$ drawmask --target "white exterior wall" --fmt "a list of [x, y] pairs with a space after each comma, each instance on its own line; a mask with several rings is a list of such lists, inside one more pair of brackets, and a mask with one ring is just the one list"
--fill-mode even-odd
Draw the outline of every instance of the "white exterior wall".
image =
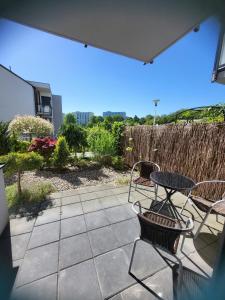
[[34, 91], [32, 86], [27, 83], [9, 71], [0, 66], [0, 121], [10, 121], [16, 115], [35, 115], [34, 95]]
[[0, 236], [3, 231], [6, 225], [7, 225], [8, 219], [8, 210], [6, 198], [5, 191], [4, 179], [3, 174], [2, 165], [0, 165]]

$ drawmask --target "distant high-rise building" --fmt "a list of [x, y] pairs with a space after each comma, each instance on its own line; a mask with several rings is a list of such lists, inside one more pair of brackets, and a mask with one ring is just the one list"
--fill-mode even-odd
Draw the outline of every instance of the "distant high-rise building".
[[76, 117], [77, 123], [81, 125], [85, 125], [89, 123], [91, 119], [94, 114], [93, 112], [85, 112], [75, 111], [77, 112], [73, 112], [74, 116]]
[[126, 112], [117, 112], [105, 111], [107, 112], [103, 112], [103, 117], [112, 116], [119, 115], [123, 117], [125, 120], [126, 116]]

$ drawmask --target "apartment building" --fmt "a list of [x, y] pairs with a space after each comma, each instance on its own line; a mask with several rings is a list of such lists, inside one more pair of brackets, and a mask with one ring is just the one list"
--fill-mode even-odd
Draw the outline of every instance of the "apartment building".
[[56, 135], [60, 126], [62, 122], [62, 100], [61, 96], [52, 94], [50, 85], [47, 83], [38, 82], [25, 80], [13, 72], [2, 65], [0, 65], [0, 110], [0, 121], [9, 121], [13, 119], [17, 115], [28, 115], [39, 116], [50, 121], [54, 126], [54, 134]]
[[85, 112], [75, 111], [77, 112], [73, 112], [73, 113], [76, 118], [78, 124], [81, 125], [85, 125], [89, 123], [91, 119], [94, 114], [93, 112]]
[[107, 112], [103, 112], [103, 117], [112, 116], [119, 115], [123, 117], [125, 120], [126, 116], [126, 112], [117, 112], [105, 111]]

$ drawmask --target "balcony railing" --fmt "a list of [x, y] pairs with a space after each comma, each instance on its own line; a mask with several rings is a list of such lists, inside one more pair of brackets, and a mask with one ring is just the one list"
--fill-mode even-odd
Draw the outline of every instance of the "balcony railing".
[[47, 116], [52, 117], [52, 107], [50, 105], [46, 105], [42, 106], [43, 105], [38, 105], [37, 110], [37, 114], [39, 115], [43, 115]]

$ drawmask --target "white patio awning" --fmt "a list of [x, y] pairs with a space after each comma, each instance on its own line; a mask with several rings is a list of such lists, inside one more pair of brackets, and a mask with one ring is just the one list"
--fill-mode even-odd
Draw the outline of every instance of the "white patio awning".
[[212, 9], [207, 0], [130, 0], [41, 0], [37, 1], [27, 0], [13, 1], [7, 0], [1, 6], [0, 12], [1, 16], [18, 22], [27, 25], [74, 40], [103, 49], [104, 49], [146, 62], [150, 61], [159, 54], [183, 36], [211, 14], [212, 14]]

